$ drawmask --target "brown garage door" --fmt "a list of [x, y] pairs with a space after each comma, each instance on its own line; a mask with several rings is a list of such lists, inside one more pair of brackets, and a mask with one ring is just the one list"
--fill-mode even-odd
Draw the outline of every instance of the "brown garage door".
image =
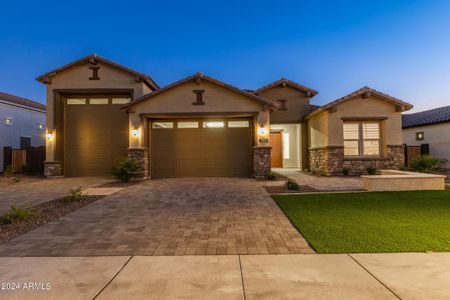
[[151, 148], [151, 177], [247, 177], [251, 176], [252, 156], [252, 123], [250, 119], [223, 119], [219, 120], [160, 120], [151, 122], [150, 138]]
[[64, 172], [65, 176], [103, 176], [111, 174], [111, 169], [121, 157], [127, 155], [128, 139], [128, 116], [120, 109], [126, 99], [122, 98], [70, 98], [66, 99], [64, 129]]

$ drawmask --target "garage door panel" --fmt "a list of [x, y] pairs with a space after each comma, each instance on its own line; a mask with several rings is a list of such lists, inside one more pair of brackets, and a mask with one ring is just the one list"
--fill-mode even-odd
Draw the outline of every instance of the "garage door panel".
[[67, 176], [109, 176], [111, 172], [112, 167], [119, 161], [120, 157], [127, 155], [128, 140], [128, 115], [121, 110], [119, 105], [87, 105], [65, 105], [65, 111], [64, 154], [64, 174]]
[[[247, 177], [251, 175], [252, 147], [253, 142], [251, 126], [246, 128], [203, 128], [200, 126], [197, 128], [152, 129], [150, 132], [151, 158], [151, 177], [217, 177], [230, 176]], [[169, 120], [177, 124], [178, 120]], [[199, 125], [203, 124], [198, 119]]]

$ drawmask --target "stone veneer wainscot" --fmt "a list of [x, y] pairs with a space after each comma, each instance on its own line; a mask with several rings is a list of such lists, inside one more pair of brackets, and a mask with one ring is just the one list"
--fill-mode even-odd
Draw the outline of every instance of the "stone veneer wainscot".
[[269, 146], [257, 146], [253, 148], [253, 176], [256, 178], [264, 178], [271, 170], [271, 147]]
[[150, 177], [149, 166], [149, 152], [147, 148], [129, 148], [128, 151], [128, 156], [132, 159], [136, 160], [138, 163], [140, 167], [138, 171], [139, 175], [138, 174], [138, 179], [147, 179]]
[[394, 169], [398, 170], [404, 166], [404, 145], [387, 145], [387, 155], [384, 157], [369, 158], [355, 157], [344, 157], [344, 146], [332, 146], [317, 148], [313, 148], [309, 150], [310, 164], [310, 168], [313, 173], [321, 175], [341, 175], [343, 168], [350, 168], [350, 173], [355, 175], [364, 173], [367, 167], [371, 166], [379, 170], [384, 169]]

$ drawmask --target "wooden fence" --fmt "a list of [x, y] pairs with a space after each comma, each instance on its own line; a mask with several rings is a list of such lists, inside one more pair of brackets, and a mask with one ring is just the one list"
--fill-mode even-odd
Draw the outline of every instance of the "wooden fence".
[[429, 153], [429, 144], [420, 144], [422, 145], [418, 146], [405, 145], [404, 151], [405, 161], [405, 166], [410, 167], [413, 161], [418, 159], [422, 157], [424, 155], [428, 155]]
[[4, 168], [10, 165], [13, 173], [20, 173], [24, 172], [31, 174], [43, 174], [44, 169], [45, 153], [45, 146], [38, 147], [28, 147], [25, 149], [13, 149], [10, 147], [4, 147], [4, 153], [3, 162]]

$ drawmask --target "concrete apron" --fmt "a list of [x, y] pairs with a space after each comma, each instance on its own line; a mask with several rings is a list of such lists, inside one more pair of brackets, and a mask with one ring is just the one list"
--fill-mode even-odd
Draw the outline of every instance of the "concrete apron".
[[192, 256], [159, 256], [145, 257], [141, 256], [77, 257], [44, 257], [0, 258], [0, 299], [190, 299], [300, 299], [304, 298], [343, 299], [450, 299], [450, 253], [394, 253], [390, 254], [260, 255]]

